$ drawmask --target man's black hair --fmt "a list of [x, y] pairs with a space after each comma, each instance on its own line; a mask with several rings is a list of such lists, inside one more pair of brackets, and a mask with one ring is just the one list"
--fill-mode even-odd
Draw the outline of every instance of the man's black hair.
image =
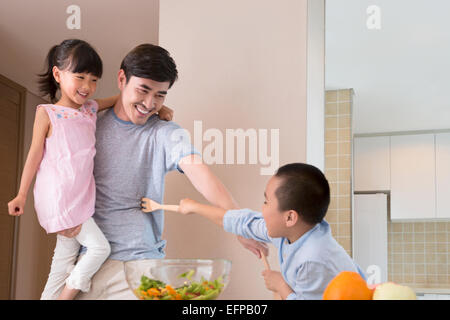
[[141, 44], [129, 52], [122, 61], [120, 68], [123, 69], [126, 77], [127, 83], [132, 76], [149, 79], [160, 82], [170, 82], [169, 89], [178, 78], [177, 66], [167, 50], [159, 46], [151, 44]]

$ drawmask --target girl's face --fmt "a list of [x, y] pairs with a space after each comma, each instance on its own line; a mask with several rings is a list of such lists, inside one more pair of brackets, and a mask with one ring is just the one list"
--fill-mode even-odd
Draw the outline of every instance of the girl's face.
[[61, 104], [68, 106], [78, 108], [87, 101], [87, 99], [95, 93], [98, 79], [99, 78], [89, 73], [74, 73], [70, 71], [66, 70], [60, 70], [56, 67], [53, 68], [53, 73], [56, 81], [59, 83], [61, 92]]

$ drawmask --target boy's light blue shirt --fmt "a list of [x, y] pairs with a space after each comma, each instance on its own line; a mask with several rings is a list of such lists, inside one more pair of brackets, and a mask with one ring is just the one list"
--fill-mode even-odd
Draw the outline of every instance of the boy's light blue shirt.
[[365, 280], [365, 276], [359, 267], [340, 245], [336, 241], [332, 236], [329, 225], [324, 219], [292, 244], [285, 238], [269, 238], [265, 222], [261, 213], [255, 212], [248, 209], [229, 210], [224, 216], [223, 223], [225, 231], [263, 242], [272, 242], [278, 250], [278, 256], [283, 278], [294, 292], [287, 297], [288, 300], [317, 300], [322, 299], [323, 293], [329, 282], [341, 271], [354, 271], [360, 273]]

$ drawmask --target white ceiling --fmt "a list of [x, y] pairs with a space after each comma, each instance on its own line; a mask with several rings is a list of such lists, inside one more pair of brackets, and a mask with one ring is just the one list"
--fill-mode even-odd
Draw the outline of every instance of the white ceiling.
[[[355, 92], [354, 101], [354, 133], [363, 133], [439, 129], [450, 128], [450, 18], [450, 0], [326, 0], [326, 89], [353, 88]], [[366, 11], [370, 5], [377, 5], [381, 10], [381, 30], [368, 30], [366, 23], [369, 16]]]

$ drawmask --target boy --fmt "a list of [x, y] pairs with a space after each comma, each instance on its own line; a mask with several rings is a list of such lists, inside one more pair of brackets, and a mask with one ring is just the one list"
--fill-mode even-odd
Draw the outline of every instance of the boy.
[[323, 292], [330, 281], [341, 271], [356, 271], [366, 278], [357, 265], [331, 235], [329, 224], [324, 220], [330, 200], [330, 190], [327, 180], [320, 170], [311, 165], [299, 163], [292, 163], [279, 168], [276, 174], [269, 180], [264, 193], [265, 199], [261, 214], [248, 209], [232, 210], [227, 211], [220, 208], [202, 204], [189, 199], [180, 200], [179, 212], [183, 214], [197, 213], [224, 227], [225, 231], [234, 233], [244, 237], [264, 242], [270, 242], [277, 246], [281, 272], [266, 270], [262, 272], [268, 289], [277, 293], [284, 299], [290, 300], [299, 299], [322, 299]]

